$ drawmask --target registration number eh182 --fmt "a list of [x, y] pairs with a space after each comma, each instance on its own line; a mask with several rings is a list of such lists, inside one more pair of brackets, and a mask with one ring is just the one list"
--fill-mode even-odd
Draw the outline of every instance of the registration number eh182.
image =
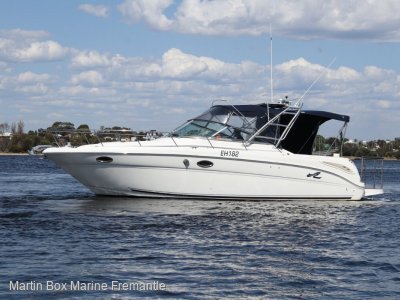
[[239, 157], [239, 151], [233, 150], [221, 150], [220, 156], [225, 157]]

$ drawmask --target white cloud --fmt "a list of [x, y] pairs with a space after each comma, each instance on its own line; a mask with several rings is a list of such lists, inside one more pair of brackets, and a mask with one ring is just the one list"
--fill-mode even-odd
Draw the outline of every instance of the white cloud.
[[[16, 74], [0, 70], [0, 99], [9, 99], [9, 106], [19, 111], [22, 117], [35, 104], [34, 114], [46, 115], [50, 112], [62, 110], [67, 119], [78, 124], [85, 122], [96, 128], [103, 124], [104, 118], [96, 118], [94, 111], [101, 112], [112, 110], [112, 119], [107, 122], [113, 125], [131, 126], [135, 129], [153, 129], [167, 130], [206, 109], [213, 100], [224, 98], [233, 103], [259, 103], [269, 100], [268, 67], [249, 61], [231, 63], [210, 57], [194, 55], [173, 47], [158, 58], [128, 57], [91, 51], [76, 52], [70, 59], [70, 68], [65, 69], [63, 76], [26, 70]], [[362, 129], [367, 127], [372, 118], [375, 122], [395, 122], [377, 114], [389, 109], [395, 112], [400, 111], [400, 72], [371, 66], [358, 70], [345, 66], [330, 68], [311, 62], [302, 57], [275, 65], [274, 74], [275, 100], [288, 95], [292, 100], [301, 96], [316, 77], [321, 76], [320, 80], [305, 98], [305, 107], [311, 109], [321, 109], [355, 116], [355, 126], [351, 124], [350, 128]], [[395, 124], [390, 124], [385, 134], [390, 137], [397, 130]], [[38, 126], [45, 127], [51, 125], [46, 123]], [[366, 135], [375, 134], [372, 129]]]
[[177, 49], [171, 49], [163, 55], [162, 62], [162, 75], [165, 77], [178, 78], [185, 79], [192, 78], [205, 72], [208, 71], [208, 65], [206, 59], [199, 58], [192, 55], [186, 54]]
[[94, 86], [99, 85], [103, 82], [103, 76], [98, 72], [93, 70], [91, 71], [82, 72], [72, 77], [71, 82], [75, 85], [83, 84], [86, 85], [90, 85]]
[[186, 113], [186, 110], [182, 108], [178, 107], [176, 108], [172, 108], [171, 111], [172, 113], [177, 114], [182, 114]]
[[73, 67], [84, 68], [89, 68], [106, 66], [110, 64], [110, 61], [107, 55], [103, 55], [99, 53], [96, 51], [82, 51], [78, 53], [72, 58], [72, 65]]
[[324, 67], [317, 64], [313, 64], [302, 58], [297, 59], [288, 61], [278, 65], [274, 67], [275, 71], [274, 73], [276, 77], [274, 81], [276, 85], [279, 89], [284, 88], [290, 87], [292, 89], [298, 90], [303, 88], [305, 92], [304, 87], [311, 84], [319, 75], [323, 73], [329, 71]]
[[24, 85], [16, 87], [15, 91], [25, 93], [30, 95], [35, 94], [43, 94], [47, 93], [49, 89], [48, 88], [45, 84], [41, 83], [35, 83], [37, 84], [29, 85]]
[[201, 56], [197, 56], [185, 53], [178, 49], [172, 48], [163, 54], [161, 60], [150, 60], [139, 58], [130, 58], [119, 56], [109, 57], [109, 67], [104, 71], [114, 78], [118, 78], [124, 81], [149, 81], [166, 80], [187, 81], [194, 80], [210, 82], [210, 81], [219, 82], [233, 82], [242, 81], [259, 76], [266, 68], [248, 61], [245, 61], [238, 64], [227, 63], [217, 59]]
[[4, 30], [0, 30], [0, 39], [6, 39], [11, 40], [18, 39], [22, 39], [30, 41], [35, 41], [41, 39], [47, 38], [50, 34], [48, 32], [41, 30], [25, 30], [17, 28], [16, 29]]
[[387, 109], [391, 107], [391, 102], [386, 100], [379, 100], [375, 101], [375, 106], [379, 108]]
[[51, 78], [52, 77], [48, 74], [39, 74], [28, 71], [29, 72], [20, 73], [17, 77], [18, 82], [26, 84], [27, 83], [33, 83], [48, 82]]
[[53, 113], [49, 113], [47, 116], [47, 118], [51, 120], [52, 119], [57, 120], [61, 120], [66, 118], [66, 116], [64, 114], [55, 112], [51, 112]]
[[4, 30], [0, 32], [0, 60], [7, 62], [23, 62], [46, 61], [59, 60], [67, 56], [71, 51], [71, 49], [65, 48], [55, 41], [50, 40], [40, 41], [48, 35], [45, 31], [26, 31], [18, 29], [8, 30], [9, 31]]
[[143, 20], [150, 24], [153, 27], [157, 29], [164, 30], [168, 29], [172, 25], [172, 21], [167, 18], [162, 12], [167, 8], [175, 1], [171, 0], [132, 0], [130, 1], [125, 1], [117, 7], [120, 12], [121, 12], [125, 19], [129, 23], [135, 23]]
[[[251, 10], [254, 2], [236, 1], [198, 1], [192, 0], [190, 1], [183, 1], [181, 5], [177, 8], [175, 23], [175, 28], [179, 31], [194, 34], [217, 35], [222, 35], [259, 34], [258, 29], [254, 32], [253, 26], [256, 19], [254, 21], [250, 21], [253, 14], [261, 13]], [[264, 27], [267, 27], [268, 18], [263, 19], [265, 23]], [[266, 13], [268, 10], [263, 9]]]
[[[72, 100], [76, 107], [83, 105], [82, 103], [94, 102], [99, 106], [110, 101], [112, 97], [116, 95], [116, 91], [112, 89], [106, 87], [98, 86], [93, 86], [89, 84], [85, 83], [80, 85], [65, 85], [60, 87], [57, 91], [57, 95], [60, 95], [64, 97], [64, 100]], [[48, 99], [48, 105], [52, 105], [53, 99]], [[119, 90], [119, 96], [124, 95]]]
[[52, 41], [46, 41], [44, 42], [37, 42], [31, 43], [28, 47], [21, 49], [16, 50], [14, 57], [19, 61], [26, 61], [24, 62], [32, 61], [36, 61], [57, 60], [62, 58], [66, 55], [67, 51], [61, 45], [56, 42]]
[[172, 17], [168, 18], [164, 11], [172, 6], [173, 0], [146, 1], [142, 0], [126, 0], [118, 7], [127, 22], [134, 23], [142, 21], [159, 30], [172, 30], [184, 33], [193, 34], [230, 36], [245, 35], [257, 35], [269, 33], [269, 24], [271, 23], [276, 34], [300, 39], [323, 38], [384, 40], [389, 41], [400, 41], [400, 20], [394, 12], [400, 11], [400, 2], [396, 0], [374, 1], [356, 0], [352, 1], [332, 0], [321, 1], [315, 0], [294, 1], [284, 0], [220, 0], [216, 1], [184, 0], [178, 5]]
[[19, 74], [15, 76], [0, 76], [0, 90], [2, 89], [10, 93], [16, 92], [17, 93], [24, 93], [32, 95], [41, 94], [46, 93], [49, 89], [47, 84], [51, 82], [56, 78], [52, 78], [49, 74], [39, 74], [28, 71], [29, 72], [24, 72]]
[[97, 5], [85, 4], [81, 4], [83, 5], [79, 5], [79, 10], [80, 10], [84, 12], [98, 17], [102, 17], [104, 18], [108, 16], [110, 10], [109, 7], [102, 5]]
[[350, 83], [361, 79], [361, 74], [355, 70], [348, 67], [342, 66], [335, 71], [333, 73], [332, 71], [328, 71], [327, 76], [327, 81], [333, 80], [338, 81], [342, 81]]

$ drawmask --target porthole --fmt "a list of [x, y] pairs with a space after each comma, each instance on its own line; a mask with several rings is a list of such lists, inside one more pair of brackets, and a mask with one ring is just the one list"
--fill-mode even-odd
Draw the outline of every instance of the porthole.
[[209, 168], [213, 166], [213, 162], [207, 160], [203, 160], [198, 162], [197, 161], [197, 165], [200, 167], [205, 168]]
[[111, 157], [103, 156], [99, 157], [97, 157], [96, 160], [97, 162], [102, 163], [110, 163], [114, 160]]

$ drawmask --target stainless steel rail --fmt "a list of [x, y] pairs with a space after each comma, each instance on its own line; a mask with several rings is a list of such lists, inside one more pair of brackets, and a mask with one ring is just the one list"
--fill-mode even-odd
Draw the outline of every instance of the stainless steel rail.
[[384, 180], [384, 159], [380, 157], [376, 158], [377, 157], [360, 157], [360, 173], [361, 181], [365, 183], [366, 186], [374, 188], [374, 189], [378, 187], [383, 190]]

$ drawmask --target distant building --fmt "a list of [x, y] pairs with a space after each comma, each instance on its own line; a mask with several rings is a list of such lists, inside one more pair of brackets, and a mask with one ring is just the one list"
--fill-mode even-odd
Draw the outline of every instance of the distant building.
[[96, 132], [97, 135], [106, 141], [125, 141], [134, 140], [134, 138], [138, 134], [130, 128], [114, 126], [115, 127], [109, 128], [104, 128], [104, 127], [100, 130]]
[[73, 131], [74, 133], [75, 129], [74, 124], [69, 122], [55, 122], [52, 126], [47, 128], [47, 132], [60, 134], [63, 136], [70, 136]]
[[163, 133], [161, 133], [156, 130], [150, 130], [145, 133], [145, 135], [144, 139], [147, 140], [153, 140], [163, 135], [161, 134]]
[[353, 140], [351, 139], [347, 141], [346, 140], [345, 144], [355, 144], [357, 143]]
[[12, 137], [12, 133], [8, 132], [3, 132], [5, 133], [0, 133], [0, 138], [4, 139], [8, 139], [6, 138], [11, 139]]

